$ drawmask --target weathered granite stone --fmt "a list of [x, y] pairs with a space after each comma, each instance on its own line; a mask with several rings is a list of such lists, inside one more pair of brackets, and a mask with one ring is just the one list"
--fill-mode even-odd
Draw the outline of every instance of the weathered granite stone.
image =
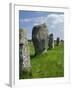
[[60, 42], [60, 38], [58, 37], [57, 36], [56, 45], [58, 46]]
[[34, 26], [32, 32], [32, 40], [34, 45], [35, 51], [35, 55], [39, 54], [43, 52], [47, 51], [48, 47], [48, 29], [46, 24], [45, 23], [43, 24]]
[[52, 32], [49, 36], [48, 41], [48, 45], [49, 49], [54, 48], [54, 41]]
[[31, 68], [30, 59], [28, 50], [28, 46], [27, 35], [27, 30], [20, 29], [19, 32], [19, 62], [20, 66], [19, 64], [20, 69], [19, 67], [20, 72], [24, 70], [25, 70], [29, 71]]

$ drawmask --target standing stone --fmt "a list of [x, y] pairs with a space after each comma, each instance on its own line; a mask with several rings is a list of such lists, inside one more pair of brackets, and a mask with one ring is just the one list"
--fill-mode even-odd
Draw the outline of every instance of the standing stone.
[[47, 51], [48, 47], [48, 29], [45, 23], [43, 24], [34, 26], [32, 32], [32, 40], [34, 45], [35, 51], [35, 55], [42, 53]]
[[30, 71], [31, 67], [29, 54], [28, 50], [28, 46], [27, 35], [27, 30], [20, 29], [19, 32], [19, 65], [20, 63], [19, 68], [20, 72], [25, 71], [23, 70]]
[[52, 32], [49, 36], [48, 41], [48, 45], [49, 49], [54, 48], [54, 41]]
[[59, 46], [60, 38], [58, 37], [57, 36], [56, 45]]

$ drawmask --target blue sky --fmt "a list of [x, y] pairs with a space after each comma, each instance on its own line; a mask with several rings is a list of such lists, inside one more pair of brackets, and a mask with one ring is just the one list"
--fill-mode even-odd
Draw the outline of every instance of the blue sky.
[[47, 12], [41, 11], [43, 12], [39, 11], [28, 11], [20, 10], [19, 13], [19, 28], [23, 28], [24, 29], [25, 27], [28, 31], [28, 36], [27, 34], [28, 39], [31, 39], [32, 35], [32, 29], [34, 25], [36, 25], [46, 23], [48, 27], [48, 34], [53, 33], [54, 37], [55, 40], [57, 37], [60, 37], [60, 39], [64, 39], [64, 13], [60, 12]]

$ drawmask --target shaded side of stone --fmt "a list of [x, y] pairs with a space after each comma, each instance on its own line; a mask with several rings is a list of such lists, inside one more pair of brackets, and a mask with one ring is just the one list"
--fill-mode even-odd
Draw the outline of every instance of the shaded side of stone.
[[32, 39], [34, 46], [36, 55], [37, 54], [39, 54], [43, 52], [43, 51], [48, 49], [48, 29], [45, 23], [43, 24], [34, 26], [32, 32]]
[[58, 37], [57, 36], [56, 45], [59, 46], [60, 42], [60, 38]]
[[54, 47], [54, 42], [53, 35], [52, 32], [49, 36], [48, 41], [48, 45], [49, 49], [55, 48]]

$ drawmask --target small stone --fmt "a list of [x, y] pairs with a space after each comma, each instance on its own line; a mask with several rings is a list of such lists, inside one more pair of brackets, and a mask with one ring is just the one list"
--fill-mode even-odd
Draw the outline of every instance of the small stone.
[[49, 36], [48, 41], [48, 45], [49, 49], [54, 48], [54, 41], [52, 32]]

